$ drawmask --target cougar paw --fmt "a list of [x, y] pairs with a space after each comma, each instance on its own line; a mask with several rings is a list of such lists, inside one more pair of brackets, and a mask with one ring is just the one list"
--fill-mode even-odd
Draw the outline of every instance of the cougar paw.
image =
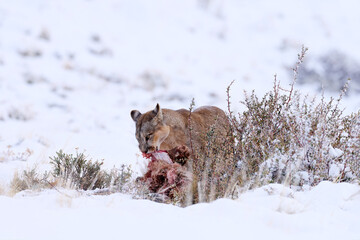
[[168, 153], [170, 157], [173, 161], [182, 165], [186, 164], [187, 160], [190, 156], [190, 150], [187, 146], [183, 145], [182, 146], [178, 146], [168, 151]]
[[186, 164], [187, 160], [186, 158], [177, 158], [179, 159], [175, 159], [174, 162], [179, 164], [183, 166], [184, 165]]

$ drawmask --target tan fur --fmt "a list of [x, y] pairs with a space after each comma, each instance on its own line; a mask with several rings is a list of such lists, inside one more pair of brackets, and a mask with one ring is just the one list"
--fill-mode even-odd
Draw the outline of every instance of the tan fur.
[[190, 111], [183, 109], [177, 110], [163, 109], [157, 104], [156, 108], [143, 114], [136, 110], [131, 111], [131, 116], [136, 123], [136, 137], [139, 143], [139, 147], [142, 152], [149, 152], [157, 150], [169, 150], [181, 145], [185, 145], [191, 148], [191, 143], [194, 150], [198, 150], [203, 151], [206, 143], [205, 137], [211, 128], [220, 139], [226, 136], [229, 124], [226, 114], [220, 109], [214, 106], [207, 106], [198, 108], [191, 113], [191, 142], [190, 144], [189, 121], [189, 117]]

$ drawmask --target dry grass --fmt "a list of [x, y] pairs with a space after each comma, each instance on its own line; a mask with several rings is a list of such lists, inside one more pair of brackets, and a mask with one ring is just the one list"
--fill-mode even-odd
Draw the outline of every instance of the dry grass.
[[25, 170], [20, 174], [17, 172], [15, 172], [14, 176], [10, 184], [10, 190], [9, 194], [11, 195], [15, 195], [17, 193], [21, 191], [28, 190], [38, 191], [42, 189], [50, 188], [52, 187], [48, 180], [49, 176], [49, 174], [45, 172], [43, 175], [39, 174], [36, 167], [27, 170]]
[[0, 183], [0, 195], [5, 195], [6, 194], [5, 187], [4, 185]]

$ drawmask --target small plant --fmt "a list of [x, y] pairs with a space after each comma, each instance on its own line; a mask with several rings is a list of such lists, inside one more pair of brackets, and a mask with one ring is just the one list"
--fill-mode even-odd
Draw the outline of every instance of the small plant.
[[66, 154], [61, 150], [57, 152], [55, 157], [50, 157], [51, 161], [50, 163], [53, 165], [53, 171], [52, 173], [54, 177], [62, 181], [67, 186], [85, 190], [90, 190], [98, 188], [103, 188], [106, 186], [105, 179], [105, 174], [100, 169], [103, 162], [87, 160], [85, 154], [76, 152], [76, 155], [70, 154]]
[[134, 187], [133, 179], [133, 175], [134, 173], [129, 165], [122, 164], [119, 168], [114, 168], [109, 172], [105, 171], [104, 174], [104, 178], [105, 186], [110, 189], [111, 192], [118, 192], [127, 193], [132, 191]]

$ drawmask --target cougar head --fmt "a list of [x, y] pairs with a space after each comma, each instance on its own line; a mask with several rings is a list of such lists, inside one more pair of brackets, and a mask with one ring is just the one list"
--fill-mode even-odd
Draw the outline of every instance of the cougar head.
[[137, 110], [132, 110], [130, 114], [132, 118], [136, 124], [136, 132], [135, 136], [139, 144], [139, 148], [142, 152], [147, 153], [155, 151], [160, 150], [160, 146], [163, 141], [167, 138], [170, 132], [170, 127], [163, 123], [163, 113], [158, 103], [154, 109], [143, 114], [142, 114]]

